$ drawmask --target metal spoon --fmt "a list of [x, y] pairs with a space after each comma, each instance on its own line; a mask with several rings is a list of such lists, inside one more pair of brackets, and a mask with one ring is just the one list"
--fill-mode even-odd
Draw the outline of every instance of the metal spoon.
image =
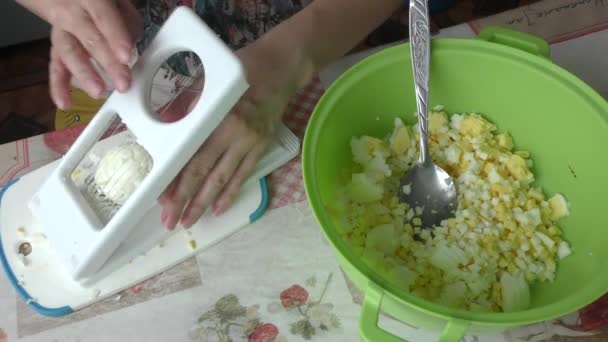
[[402, 179], [399, 194], [400, 201], [406, 203], [412, 208], [422, 207], [423, 211], [421, 215], [416, 215], [422, 219], [422, 227], [431, 229], [442, 221], [453, 216], [458, 206], [457, 194], [455, 185], [448, 173], [433, 163], [430, 154], [428, 142], [428, 103], [430, 51], [430, 37], [428, 7], [428, 0], [411, 0], [409, 14], [409, 30], [411, 49], [411, 57], [414, 77], [420, 136], [420, 159]]

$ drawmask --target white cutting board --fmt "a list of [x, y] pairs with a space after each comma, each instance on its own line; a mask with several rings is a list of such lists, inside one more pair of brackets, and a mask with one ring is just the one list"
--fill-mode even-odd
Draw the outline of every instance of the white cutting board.
[[[157, 205], [148, 212], [140, 224], [95, 277], [85, 284], [74, 281], [44, 235], [43, 228], [32, 217], [26, 204], [51, 171], [56, 167], [58, 160], [13, 181], [0, 190], [0, 260], [7, 275], [22, 298], [41, 314], [49, 316], [59, 316], [68, 314], [118, 293], [174, 266], [207, 249], [262, 216], [268, 204], [268, 190], [264, 177], [297, 155], [299, 151], [299, 141], [286, 127], [281, 126], [277, 137], [265, 156], [258, 164], [254, 174], [243, 187], [237, 200], [229, 210], [217, 217], [207, 213], [190, 230], [179, 229], [170, 233], [163, 228], [160, 221], [161, 208]], [[33, 250], [24, 263], [17, 252], [22, 242], [29, 242]], [[121, 142], [124, 138], [119, 134], [101, 141], [99, 148], [104, 149]], [[66, 232], [77, 227], [70, 227], [70, 219], [66, 216]], [[108, 274], [103, 270], [112, 270], [114, 265], [121, 265], [117, 270]], [[133, 260], [132, 256], [134, 249], [141, 250]], [[159, 245], [155, 243], [162, 235], [165, 240]], [[19, 231], [19, 227], [24, 228], [25, 234]]]

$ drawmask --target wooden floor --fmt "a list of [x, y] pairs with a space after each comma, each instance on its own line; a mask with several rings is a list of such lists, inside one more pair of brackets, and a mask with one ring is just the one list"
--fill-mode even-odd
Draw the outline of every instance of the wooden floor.
[[[54, 129], [54, 118], [55, 108], [50, 99], [48, 88], [48, 67], [50, 42], [43, 40], [21, 45], [0, 49], [0, 144], [43, 133]], [[538, 1], [539, 0], [460, 0], [457, 5], [447, 11], [433, 16], [433, 25], [434, 29], [451, 26], [476, 18], [490, 15], [519, 6]], [[403, 28], [387, 25], [374, 36], [374, 44], [379, 44], [403, 37]]]

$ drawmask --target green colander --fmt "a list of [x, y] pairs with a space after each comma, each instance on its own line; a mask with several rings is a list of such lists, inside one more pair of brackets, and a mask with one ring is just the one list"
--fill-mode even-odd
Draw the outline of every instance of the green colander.
[[303, 145], [303, 174], [307, 196], [313, 211], [326, 237], [330, 242], [344, 271], [365, 294], [360, 323], [360, 333], [364, 341], [400, 341], [400, 339], [378, 327], [378, 315], [383, 311], [408, 324], [441, 332], [441, 341], [457, 341], [466, 334], [496, 331], [556, 318], [575, 311], [599, 298], [608, 291], [608, 214], [606, 197], [608, 192], [608, 103], [582, 81], [550, 61], [548, 43], [538, 38], [524, 33], [498, 28], [487, 28], [475, 39], [437, 39], [432, 42], [430, 93], [430, 107], [441, 103], [450, 112], [479, 112], [495, 123], [499, 129], [511, 133], [517, 148], [530, 151], [538, 184], [549, 194], [563, 192], [571, 204], [571, 215], [561, 223], [565, 238], [573, 246], [573, 254], [559, 263], [555, 282], [533, 285], [532, 290], [532, 305], [528, 310], [511, 313], [483, 313], [458, 310], [430, 302], [408, 293], [390, 283], [363, 262], [344, 242], [336, 229], [337, 223], [326, 208], [334, 201], [337, 184], [345, 182], [348, 175], [344, 171], [352, 165], [350, 147], [350, 137], [366, 134], [382, 137], [391, 131], [395, 116], [410, 124], [416, 123], [413, 114], [416, 110], [408, 43], [384, 50], [367, 58], [353, 67], [336, 80], [320, 100], [310, 120]]

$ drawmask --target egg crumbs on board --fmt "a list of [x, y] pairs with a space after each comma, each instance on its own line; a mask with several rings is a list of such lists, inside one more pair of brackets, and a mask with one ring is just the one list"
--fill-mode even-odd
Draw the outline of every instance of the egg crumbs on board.
[[478, 114], [454, 114], [449, 117], [443, 106], [436, 106], [429, 116], [429, 145], [434, 162], [454, 177], [459, 197], [459, 205], [455, 217], [445, 220], [431, 231], [421, 227], [420, 208], [411, 208], [399, 202], [397, 197], [400, 179], [418, 159], [418, 125], [406, 126], [400, 119], [396, 119], [392, 133], [384, 139], [367, 136], [354, 137], [351, 142], [351, 149], [357, 170], [352, 175], [351, 181], [340, 191], [342, 210], [341, 234], [356, 252], [371, 267], [378, 270], [400, 287], [429, 300], [457, 308], [478, 311], [508, 312], [526, 309], [530, 304], [529, 285], [537, 281], [553, 281], [555, 274], [557, 261], [569, 255], [571, 250], [567, 242], [562, 239], [558, 221], [569, 214], [568, 204], [560, 193], [547, 198], [541, 189], [534, 185], [533, 162], [528, 151], [516, 151], [511, 136], [507, 133], [498, 133], [497, 127]]

